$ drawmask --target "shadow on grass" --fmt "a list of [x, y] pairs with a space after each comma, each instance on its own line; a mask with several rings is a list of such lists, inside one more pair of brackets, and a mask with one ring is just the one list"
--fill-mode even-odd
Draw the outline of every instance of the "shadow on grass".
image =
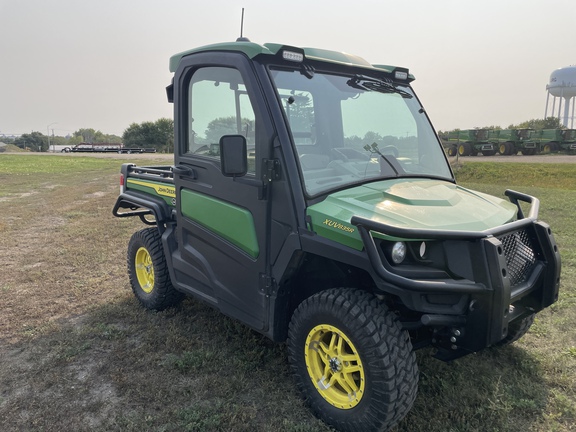
[[[180, 307], [159, 313], [145, 311], [127, 294], [116, 302], [95, 308], [85, 315], [69, 320], [50, 333], [0, 350], [1, 371], [0, 412], [3, 430], [84, 431], [281, 431], [306, 432], [331, 430], [309, 413], [295, 390], [287, 363], [284, 345], [278, 345], [201, 303], [188, 299]], [[412, 411], [395, 430], [400, 431], [501, 431], [537, 428], [547, 397], [545, 385], [540, 378], [538, 362], [519, 347], [506, 347], [470, 356], [448, 364], [429, 358], [427, 349], [418, 353], [421, 375], [419, 396]]]
[[509, 346], [489, 349], [480, 353], [470, 355], [450, 363], [443, 363], [430, 357], [431, 351], [427, 349], [417, 353], [420, 370], [420, 385], [418, 398], [411, 412], [399, 426], [399, 431], [491, 431], [537, 430], [547, 404], [548, 393], [538, 361], [526, 351], [515, 346]]

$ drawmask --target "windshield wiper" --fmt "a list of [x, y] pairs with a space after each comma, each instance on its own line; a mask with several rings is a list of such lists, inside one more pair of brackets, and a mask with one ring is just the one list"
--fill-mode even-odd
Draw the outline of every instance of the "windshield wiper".
[[[395, 177], [399, 177], [400, 173], [404, 173], [403, 169], [398, 162], [396, 158], [392, 155], [387, 155], [381, 152], [378, 147], [377, 143], [374, 142], [371, 146], [367, 144], [363, 147], [367, 152], [378, 154], [381, 158], [381, 159], [385, 161], [395, 173]], [[383, 174], [382, 166], [381, 164], [381, 174]]]
[[404, 98], [413, 98], [412, 94], [400, 89], [391, 81], [387, 81], [374, 78], [362, 75], [357, 75], [346, 82], [347, 84], [352, 87], [357, 89], [369, 91], [374, 91], [382, 93], [395, 93], [399, 94]]

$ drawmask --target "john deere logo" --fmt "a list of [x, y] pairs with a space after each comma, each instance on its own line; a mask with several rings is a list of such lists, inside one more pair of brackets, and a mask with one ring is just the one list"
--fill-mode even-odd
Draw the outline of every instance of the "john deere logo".
[[154, 189], [158, 195], [166, 196], [168, 197], [175, 198], [175, 189], [173, 186], [169, 186], [157, 183], [138, 180], [132, 179], [128, 179], [127, 183], [130, 185], [138, 185], [148, 187]]
[[347, 226], [335, 221], [326, 218], [323, 224], [336, 229], [350, 233], [352, 233], [356, 230], [354, 228]]

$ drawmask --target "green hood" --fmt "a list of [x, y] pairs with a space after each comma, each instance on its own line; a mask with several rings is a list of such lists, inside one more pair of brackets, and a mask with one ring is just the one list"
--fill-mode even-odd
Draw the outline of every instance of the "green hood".
[[438, 230], [483, 231], [503, 224], [515, 219], [517, 209], [515, 205], [506, 200], [466, 189], [449, 182], [425, 179], [396, 179], [372, 183], [331, 194], [323, 201], [308, 207], [307, 214], [311, 220], [311, 228], [317, 234], [357, 249], [361, 250], [363, 246], [356, 227], [350, 224], [351, 216], [358, 216], [397, 227]]

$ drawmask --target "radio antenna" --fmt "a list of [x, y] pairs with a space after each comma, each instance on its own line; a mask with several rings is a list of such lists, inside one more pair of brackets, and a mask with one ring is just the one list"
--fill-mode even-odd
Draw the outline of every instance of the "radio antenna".
[[243, 31], [244, 13], [244, 8], [242, 8], [241, 23], [240, 33], [240, 37], [237, 40], [237, 42], [249, 42], [249, 39], [244, 37], [243, 36]]

